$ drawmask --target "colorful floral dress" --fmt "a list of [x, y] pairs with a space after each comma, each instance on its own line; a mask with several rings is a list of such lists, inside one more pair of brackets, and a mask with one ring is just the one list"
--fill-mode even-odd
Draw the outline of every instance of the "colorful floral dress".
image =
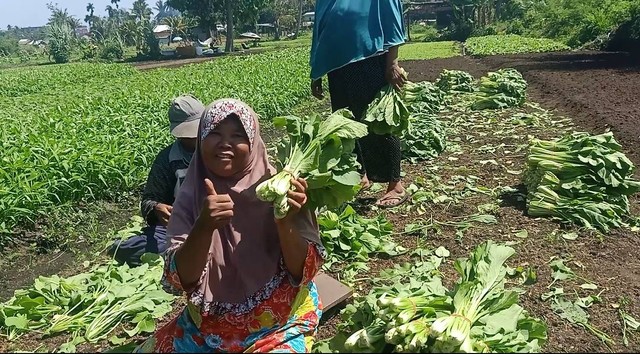
[[[188, 305], [179, 316], [159, 330], [136, 349], [136, 353], [157, 353], [180, 352], [185, 353], [208, 352], [243, 352], [302, 353], [310, 351], [322, 312], [322, 305], [319, 298], [317, 288], [313, 280], [322, 263], [324, 251], [321, 246], [309, 243], [302, 279], [297, 284], [281, 261], [278, 273], [263, 288], [242, 304], [214, 303], [203, 303], [201, 294], [194, 292], [188, 294]], [[169, 250], [165, 257], [166, 265], [163, 281], [170, 291], [183, 291], [176, 269], [174, 256], [176, 250]]]

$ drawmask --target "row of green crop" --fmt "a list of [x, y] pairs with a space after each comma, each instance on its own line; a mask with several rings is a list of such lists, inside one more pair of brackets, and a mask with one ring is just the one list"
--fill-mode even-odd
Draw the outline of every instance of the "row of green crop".
[[547, 38], [535, 38], [525, 37], [518, 35], [489, 35], [491, 36], [473, 37], [468, 39], [464, 45], [468, 54], [481, 56], [507, 54], [548, 52], [568, 50], [571, 48], [563, 44]]
[[[206, 103], [225, 97], [234, 97], [247, 101], [262, 117], [270, 117], [285, 112], [308, 96], [308, 49], [293, 49], [271, 53], [244, 57], [224, 58], [203, 64], [193, 65], [171, 70], [160, 69], [149, 72], [139, 72], [116, 65], [91, 64], [69, 65], [61, 72], [57, 66], [39, 70], [54, 86], [50, 89], [44, 87], [28, 95], [32, 69], [13, 70], [2, 75], [12, 76], [12, 84], [4, 87], [8, 90], [25, 93], [21, 97], [0, 97], [0, 162], [0, 226], [5, 232], [20, 224], [32, 222], [52, 208], [71, 202], [101, 198], [112, 198], [133, 191], [143, 183], [155, 155], [170, 139], [166, 114], [171, 98], [189, 92]], [[65, 80], [76, 82], [66, 87], [59, 87], [57, 73]], [[95, 72], [95, 79], [78, 80], [87, 72]], [[78, 73], [73, 73], [73, 67], [78, 67]]]
[[114, 79], [120, 77], [128, 77], [135, 74], [136, 70], [132, 66], [126, 65], [93, 64], [85, 63], [76, 63], [78, 64], [60, 65], [54, 67], [46, 66], [35, 66], [27, 68], [5, 69], [0, 71], [0, 97], [18, 97], [35, 93], [54, 93], [58, 91], [85, 85], [90, 81], [101, 81]]

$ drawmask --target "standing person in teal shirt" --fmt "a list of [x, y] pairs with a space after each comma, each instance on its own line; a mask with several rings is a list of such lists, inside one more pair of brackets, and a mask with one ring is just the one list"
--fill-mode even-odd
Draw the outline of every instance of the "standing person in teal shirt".
[[[343, 0], [316, 0], [315, 21], [310, 61], [311, 67], [311, 87], [313, 95], [318, 98], [323, 98], [322, 79], [324, 75], [328, 76], [330, 97], [333, 111], [349, 107], [357, 120], [362, 120], [368, 106], [383, 87], [389, 83], [399, 90], [404, 85], [405, 80], [398, 62], [398, 47], [405, 42], [405, 33], [401, 0], [375, 0], [365, 1]], [[375, 204], [381, 207], [394, 207], [403, 203], [409, 197], [402, 184], [400, 167], [401, 155], [401, 146], [399, 138], [391, 135], [379, 135], [371, 134], [359, 140], [357, 150], [358, 159], [362, 166], [362, 190], [370, 188], [372, 182], [389, 183], [386, 192]]]

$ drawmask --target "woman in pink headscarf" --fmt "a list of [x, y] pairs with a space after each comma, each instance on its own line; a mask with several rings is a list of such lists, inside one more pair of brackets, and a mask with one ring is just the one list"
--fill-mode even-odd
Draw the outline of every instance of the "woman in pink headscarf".
[[142, 352], [309, 352], [323, 309], [313, 279], [322, 263], [323, 250], [314, 214], [304, 207], [306, 202], [306, 183], [303, 179], [291, 181], [296, 189], [289, 193], [290, 212], [284, 219], [275, 220], [271, 203], [263, 202], [256, 198], [255, 187], [275, 172], [269, 164], [265, 146], [260, 136], [257, 116], [249, 106], [237, 100], [226, 99], [213, 102], [205, 111], [200, 123], [197, 148], [183, 184], [175, 202], [167, 231], [171, 244], [165, 255], [166, 269], [163, 280], [170, 290], [186, 292], [189, 303], [182, 313], [135, 350]]

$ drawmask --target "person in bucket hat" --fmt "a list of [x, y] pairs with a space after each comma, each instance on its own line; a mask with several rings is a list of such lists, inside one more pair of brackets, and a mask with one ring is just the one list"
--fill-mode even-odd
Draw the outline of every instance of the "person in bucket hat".
[[165, 239], [167, 224], [172, 212], [172, 205], [184, 178], [196, 146], [199, 122], [205, 108], [201, 101], [190, 95], [183, 95], [172, 100], [168, 112], [170, 133], [177, 139], [158, 153], [150, 170], [142, 196], [141, 207], [141, 214], [147, 224], [139, 235], [135, 235], [125, 240], [116, 240], [108, 249], [108, 254], [114, 257], [118, 262], [136, 266], [140, 264], [140, 256], [145, 253], [163, 253], [167, 246]]

